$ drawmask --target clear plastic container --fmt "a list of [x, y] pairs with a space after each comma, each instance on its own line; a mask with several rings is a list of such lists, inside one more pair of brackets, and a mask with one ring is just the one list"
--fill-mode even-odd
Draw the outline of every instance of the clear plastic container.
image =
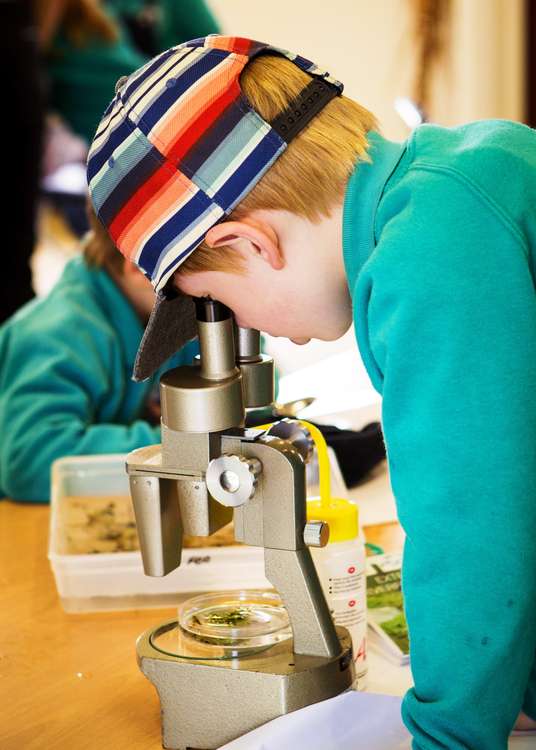
[[[264, 549], [244, 545], [212, 546], [183, 549], [181, 565], [165, 577], [149, 577], [144, 574], [140, 552], [132, 547], [137, 547], [137, 538], [133, 541], [131, 534], [133, 519], [124, 454], [111, 455], [68, 457], [57, 460], [52, 469], [51, 505], [48, 555], [63, 608], [68, 612], [76, 612], [147, 607], [175, 606], [188, 595], [198, 592], [245, 588], [259, 589], [272, 587], [264, 574]], [[72, 534], [78, 525], [85, 533], [88, 517], [92, 526], [96, 524], [106, 531], [90, 539], [82, 534]], [[113, 511], [114, 517], [112, 521], [106, 516]]]
[[[175, 606], [187, 596], [200, 592], [245, 589], [272, 589], [264, 573], [264, 549], [245, 545], [207, 546], [183, 549], [181, 566], [163, 578], [145, 576], [135, 533], [128, 478], [125, 468], [126, 455], [121, 454], [67, 457], [55, 461], [52, 468], [51, 503], [48, 555], [62, 606], [66, 612], [78, 612], [149, 607]], [[79, 522], [75, 516], [80, 513], [81, 521], [77, 526], [84, 526], [88, 512], [93, 524], [99, 525], [105, 532], [87, 546], [90, 537], [73, 536], [71, 527]], [[308, 494], [315, 495], [318, 473], [314, 463], [308, 471]], [[335, 484], [342, 481], [335, 454], [330, 451], [330, 463]], [[111, 523], [108, 516], [113, 510], [114, 518]]]

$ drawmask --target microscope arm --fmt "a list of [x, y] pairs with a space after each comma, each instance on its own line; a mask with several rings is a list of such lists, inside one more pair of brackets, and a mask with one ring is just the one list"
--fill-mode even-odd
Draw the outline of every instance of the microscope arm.
[[310, 553], [303, 539], [306, 522], [306, 499], [305, 466], [301, 457], [289, 442], [266, 436], [254, 441], [241, 442], [234, 438], [222, 438], [222, 449], [227, 454], [240, 452], [246, 459], [257, 459], [263, 467], [258, 477], [254, 495], [249, 501], [234, 510], [235, 538], [247, 544], [265, 547], [265, 574], [281, 597], [288, 612], [293, 632], [295, 653], [331, 658], [340, 653], [340, 644]]

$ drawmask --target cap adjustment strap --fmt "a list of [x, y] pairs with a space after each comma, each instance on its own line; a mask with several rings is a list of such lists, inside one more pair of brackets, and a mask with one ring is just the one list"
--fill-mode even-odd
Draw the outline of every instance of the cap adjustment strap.
[[322, 78], [314, 78], [290, 104], [287, 108], [270, 123], [271, 127], [288, 143], [307, 125], [316, 114], [321, 111], [328, 102], [336, 96], [341, 94], [341, 89]]

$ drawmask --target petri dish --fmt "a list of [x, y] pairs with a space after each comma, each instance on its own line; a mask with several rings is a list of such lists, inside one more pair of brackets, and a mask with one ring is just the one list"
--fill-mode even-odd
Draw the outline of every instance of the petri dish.
[[190, 659], [229, 659], [238, 658], [263, 651], [292, 636], [288, 615], [280, 597], [273, 591], [241, 590], [206, 594], [192, 598], [183, 603], [179, 609], [177, 622], [169, 623], [154, 632], [151, 641], [153, 646], [164, 653]]

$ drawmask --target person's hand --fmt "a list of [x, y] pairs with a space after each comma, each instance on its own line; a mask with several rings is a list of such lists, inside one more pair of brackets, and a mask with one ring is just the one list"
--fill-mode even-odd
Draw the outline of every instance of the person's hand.
[[514, 730], [521, 731], [536, 730], [536, 720], [532, 719], [522, 712], [521, 711], [518, 717], [514, 726]]

